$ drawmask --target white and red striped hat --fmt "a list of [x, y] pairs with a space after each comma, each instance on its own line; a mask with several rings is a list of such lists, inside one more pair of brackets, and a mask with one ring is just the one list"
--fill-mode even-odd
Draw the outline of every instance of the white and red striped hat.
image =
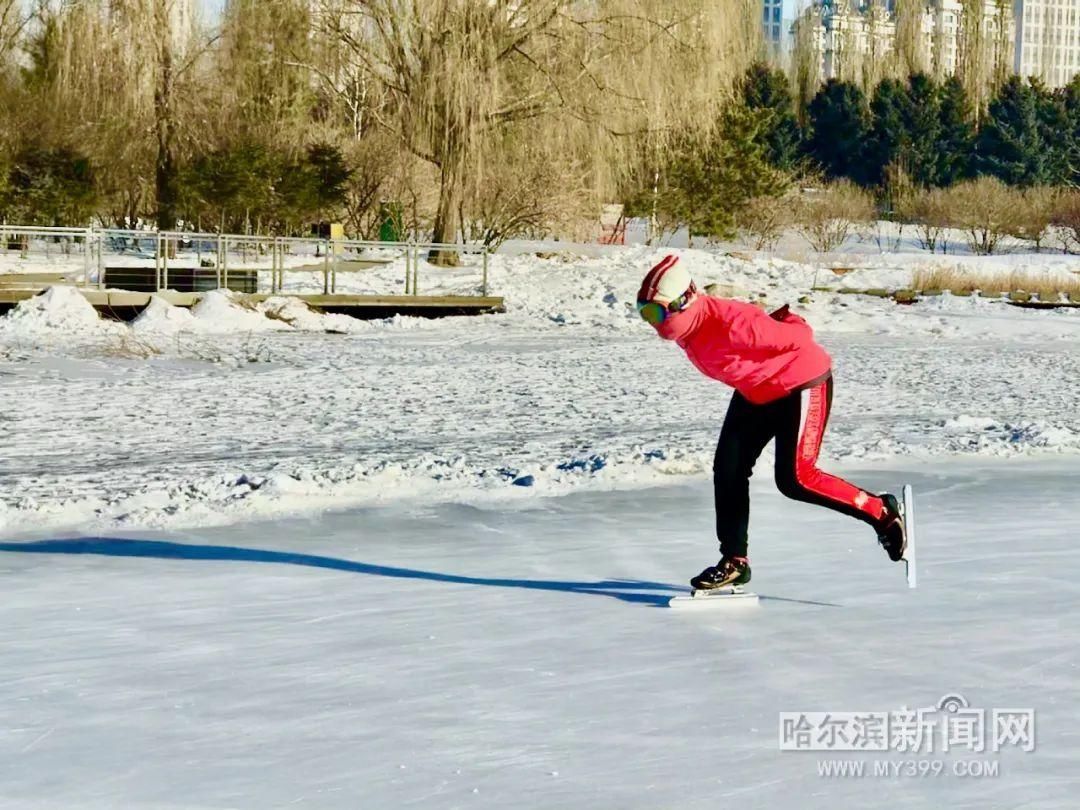
[[651, 268], [642, 283], [637, 296], [637, 301], [652, 301], [660, 298], [666, 301], [673, 301], [685, 293], [693, 285], [693, 281], [688, 271], [678, 265], [678, 255], [669, 254]]

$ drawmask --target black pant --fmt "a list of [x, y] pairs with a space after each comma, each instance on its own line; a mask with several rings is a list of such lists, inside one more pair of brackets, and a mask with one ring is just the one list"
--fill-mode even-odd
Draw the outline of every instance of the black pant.
[[876, 526], [883, 508], [879, 498], [816, 468], [816, 461], [831, 406], [833, 382], [831, 376], [816, 386], [795, 392], [769, 404], [754, 405], [736, 392], [732, 398], [719, 439], [714, 464], [714, 486], [717, 532], [723, 556], [747, 556], [749, 509], [749, 482], [755, 463], [769, 441], [775, 438], [775, 479], [780, 492], [789, 498], [828, 507]]

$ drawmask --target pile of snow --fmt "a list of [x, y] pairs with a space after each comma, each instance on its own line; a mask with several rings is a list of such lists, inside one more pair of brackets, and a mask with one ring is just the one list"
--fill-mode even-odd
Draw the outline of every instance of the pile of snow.
[[55, 286], [34, 297], [20, 302], [16, 307], [0, 319], [0, 334], [12, 338], [32, 338], [61, 335], [87, 336], [119, 333], [125, 328], [119, 323], [104, 321], [79, 290], [73, 287]]
[[132, 323], [131, 328], [137, 333], [164, 335], [174, 335], [183, 331], [203, 331], [203, 322], [195, 317], [190, 310], [170, 304], [167, 300], [155, 295], [151, 299], [149, 304]]
[[364, 331], [368, 328], [364, 322], [343, 314], [323, 313], [315, 312], [304, 300], [291, 297], [280, 296], [270, 298], [259, 304], [258, 309], [266, 317], [286, 324], [299, 331], [310, 332], [331, 332], [350, 333]]
[[283, 321], [270, 318], [256, 307], [241, 302], [234, 293], [224, 290], [216, 290], [203, 294], [190, 314], [201, 323], [202, 331], [220, 333], [239, 333], [285, 331], [290, 331], [293, 327]]
[[283, 331], [351, 333], [367, 330], [368, 326], [363, 322], [345, 315], [315, 312], [304, 300], [287, 297], [274, 297], [255, 305], [246, 303], [233, 292], [217, 290], [205, 294], [192, 310], [174, 306], [159, 296], [153, 296], [150, 304], [131, 325], [135, 331], [148, 334], [173, 335], [183, 332], [218, 334]]

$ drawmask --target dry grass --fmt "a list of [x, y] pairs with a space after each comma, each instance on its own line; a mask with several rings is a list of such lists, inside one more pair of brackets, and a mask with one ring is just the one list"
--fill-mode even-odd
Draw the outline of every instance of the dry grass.
[[976, 292], [1006, 292], [1021, 291], [1034, 294], [1044, 301], [1058, 301], [1063, 294], [1071, 298], [1080, 298], [1080, 277], [1052, 276], [1034, 276], [1018, 272], [1003, 274], [979, 273], [959, 267], [922, 269], [915, 272], [913, 280], [914, 288], [921, 291], [948, 291], [958, 294], [970, 294]]
[[101, 355], [110, 358], [133, 359], [148, 359], [162, 354], [162, 350], [157, 346], [149, 341], [136, 335], [128, 330], [117, 335], [103, 347]]

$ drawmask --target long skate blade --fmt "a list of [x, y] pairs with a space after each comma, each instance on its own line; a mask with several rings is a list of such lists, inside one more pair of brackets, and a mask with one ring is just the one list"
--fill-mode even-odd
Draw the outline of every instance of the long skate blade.
[[904, 520], [907, 542], [904, 558], [906, 569], [906, 576], [909, 588], [913, 589], [917, 587], [916, 546], [916, 535], [915, 505], [912, 485], [904, 485], [903, 490], [903, 498]]
[[693, 590], [689, 595], [672, 597], [669, 601], [669, 607], [676, 608], [711, 606], [726, 604], [752, 605], [758, 603], [758, 594], [746, 591], [742, 587], [736, 586], [707, 590]]

